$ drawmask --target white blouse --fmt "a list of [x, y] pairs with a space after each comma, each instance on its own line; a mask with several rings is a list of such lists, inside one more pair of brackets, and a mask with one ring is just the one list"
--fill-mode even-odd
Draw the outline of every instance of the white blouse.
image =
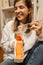
[[[4, 59], [9, 59], [7, 58], [11, 59], [14, 59], [14, 50], [12, 48], [12, 42], [14, 41], [15, 43], [15, 37], [14, 39], [15, 32], [13, 32], [12, 28], [13, 20], [12, 20], [8, 22], [5, 26], [2, 33], [2, 38], [1, 43], [4, 50], [5, 50]], [[32, 30], [29, 34], [25, 35], [27, 34], [23, 33], [25, 32], [21, 30], [21, 26], [18, 26], [18, 30], [21, 32], [23, 40], [24, 40], [24, 52], [25, 52], [31, 49], [37, 40], [36, 31]], [[25, 31], [26, 28], [26, 24], [24, 29]], [[27, 52], [24, 57], [25, 58], [27, 54]]]

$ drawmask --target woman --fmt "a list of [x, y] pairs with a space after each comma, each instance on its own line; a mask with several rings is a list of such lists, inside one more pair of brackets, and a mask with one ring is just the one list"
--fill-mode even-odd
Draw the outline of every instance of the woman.
[[[32, 5], [31, 0], [14, 0], [14, 9], [15, 17], [14, 21], [12, 21], [8, 22], [3, 30], [2, 40], [2, 44], [5, 51], [4, 58], [4, 63], [3, 61], [0, 65], [23, 65], [21, 64], [26, 65], [37, 65], [41, 64], [41, 63], [43, 59], [43, 43], [42, 45], [43, 42], [39, 42], [37, 41], [38, 39], [39, 34], [40, 36], [41, 30], [41, 26], [39, 22], [32, 22], [32, 15], [31, 17], [32, 9]], [[21, 63], [14, 62], [14, 50], [15, 38], [15, 34], [18, 34], [18, 32], [21, 34], [23, 42], [22, 40], [23, 43], [24, 51], [25, 56], [24, 54], [24, 57], [23, 62]], [[37, 33], [37, 31], [38, 31], [38, 32]], [[3, 39], [3, 37], [4, 37], [4, 38]]]

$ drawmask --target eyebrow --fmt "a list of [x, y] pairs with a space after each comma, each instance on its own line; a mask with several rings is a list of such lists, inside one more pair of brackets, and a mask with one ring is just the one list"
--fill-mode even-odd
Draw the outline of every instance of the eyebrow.
[[[24, 4], [20, 4], [19, 6], [22, 6]], [[17, 6], [19, 5], [16, 6], [14, 7], [18, 7]]]

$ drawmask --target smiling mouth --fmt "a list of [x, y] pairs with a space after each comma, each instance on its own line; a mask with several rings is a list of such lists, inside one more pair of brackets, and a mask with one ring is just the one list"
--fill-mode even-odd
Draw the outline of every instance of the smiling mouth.
[[22, 15], [17, 15], [17, 17], [20, 17]]
[[17, 18], [21, 18], [21, 15], [17, 15]]
[[23, 16], [23, 13], [20, 13], [16, 16], [18, 17]]

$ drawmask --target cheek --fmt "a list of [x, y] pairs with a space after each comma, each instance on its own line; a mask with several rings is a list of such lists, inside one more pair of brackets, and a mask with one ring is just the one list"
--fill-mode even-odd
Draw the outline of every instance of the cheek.
[[14, 11], [14, 14], [17, 15], [17, 13], [18, 12]]
[[28, 15], [29, 14], [28, 9], [25, 9], [24, 12], [25, 15]]
[[28, 12], [26, 11], [25, 10], [24, 16], [27, 17], [28, 16]]

